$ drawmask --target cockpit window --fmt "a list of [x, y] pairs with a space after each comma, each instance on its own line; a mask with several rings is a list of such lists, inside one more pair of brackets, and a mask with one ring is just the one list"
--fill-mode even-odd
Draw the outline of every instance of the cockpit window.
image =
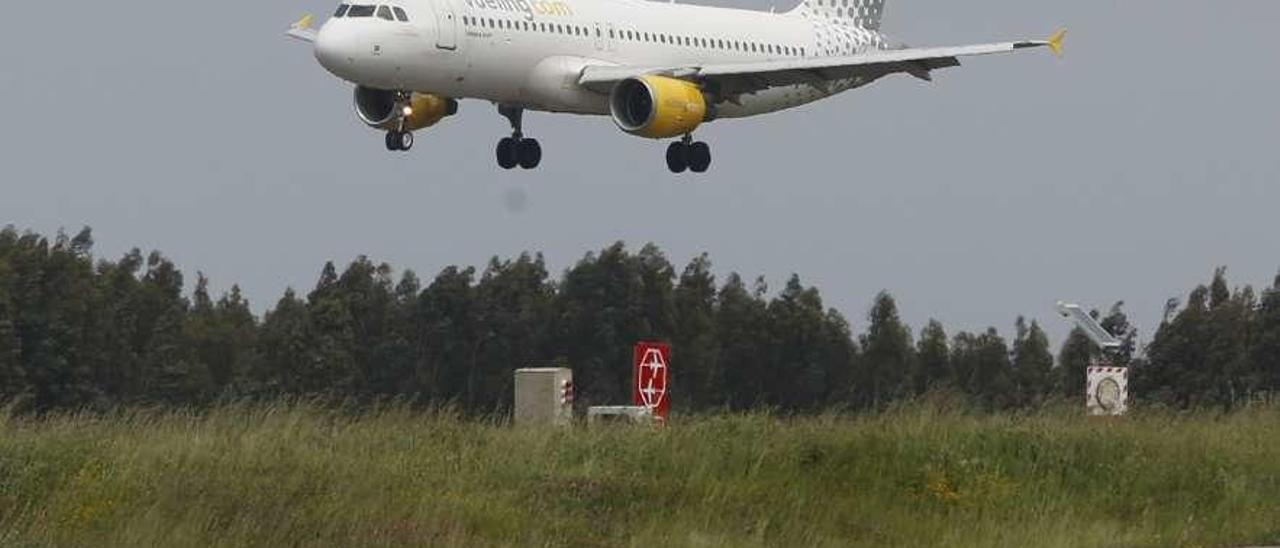
[[335, 18], [340, 18], [345, 16], [348, 10], [349, 5], [345, 4], [341, 4], [337, 9], [333, 16]]
[[376, 6], [370, 5], [351, 5], [347, 13], [347, 17], [372, 17], [376, 9]]
[[395, 14], [397, 19], [402, 22], [408, 22], [409, 20], [405, 10], [399, 7], [394, 7], [393, 10]]
[[394, 17], [389, 7], [384, 5], [378, 7], [377, 14], [378, 17], [389, 21], [393, 21]]

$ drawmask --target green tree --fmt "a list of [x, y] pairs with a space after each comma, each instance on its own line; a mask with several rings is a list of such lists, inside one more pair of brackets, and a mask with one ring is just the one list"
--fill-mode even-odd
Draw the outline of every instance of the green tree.
[[147, 269], [138, 288], [135, 302], [138, 312], [137, 347], [142, 375], [142, 392], [138, 395], [142, 401], [178, 404], [202, 401], [214, 392], [207, 370], [196, 363], [185, 335], [189, 304], [183, 296], [183, 277], [174, 264], [158, 252], [152, 252], [147, 258]]
[[910, 379], [913, 375], [915, 355], [910, 329], [900, 321], [894, 297], [882, 291], [877, 296], [868, 316], [869, 323], [867, 333], [862, 336], [860, 345], [862, 349], [861, 369], [863, 393], [860, 399], [862, 405], [876, 408], [905, 396], [911, 389]]
[[673, 400], [677, 406], [692, 409], [697, 409], [726, 404], [728, 400], [724, 387], [724, 377], [719, 363], [720, 343], [716, 323], [717, 289], [709, 258], [704, 254], [690, 262], [683, 271], [675, 288], [674, 299], [678, 328], [672, 344], [679, 352], [679, 374], [673, 374]]
[[9, 266], [10, 254], [14, 252], [18, 237], [16, 231], [11, 227], [5, 227], [0, 233], [0, 404], [30, 390], [22, 363], [21, 341], [18, 336], [15, 320], [15, 312], [11, 294], [14, 281], [14, 277]]
[[386, 311], [386, 327], [377, 347], [373, 353], [373, 363], [367, 380], [369, 390], [379, 398], [402, 397], [409, 401], [414, 401], [424, 397], [414, 382], [415, 373], [421, 366], [424, 356], [421, 342], [422, 334], [418, 321], [417, 311], [419, 294], [422, 290], [421, 281], [413, 270], [405, 270], [393, 290], [392, 300]]
[[1017, 402], [1014, 393], [1016, 386], [1013, 378], [1008, 345], [994, 328], [989, 328], [985, 333], [975, 336], [963, 333], [957, 337], [952, 346], [953, 350], [952, 361], [958, 371], [965, 371], [968, 375], [965, 384], [967, 392], [973, 397], [976, 402], [988, 409], [998, 409], [1009, 408]]
[[772, 388], [766, 381], [766, 371], [775, 365], [769, 359], [772, 336], [767, 303], [763, 297], [768, 290], [762, 279], [758, 279], [750, 290], [738, 274], [731, 273], [718, 293], [718, 307], [716, 313], [716, 331], [720, 340], [720, 353], [717, 361], [723, 372], [723, 387], [730, 409], [743, 410], [771, 403], [768, 395]]
[[[652, 257], [644, 272], [636, 259], [618, 242], [597, 254], [588, 254], [564, 274], [560, 284], [553, 349], [556, 357], [565, 357], [574, 370], [579, 399], [582, 405], [630, 403], [631, 393], [632, 348], [637, 341], [670, 335], [661, 331], [665, 322], [660, 288], [646, 289], [646, 276], [657, 277], [654, 271], [662, 269], [661, 263]], [[677, 349], [672, 370], [679, 374], [679, 358]]]
[[1255, 319], [1255, 338], [1251, 353], [1251, 365], [1255, 375], [1258, 379], [1259, 388], [1274, 393], [1280, 391], [1280, 275], [1277, 275], [1273, 286], [1264, 292]]
[[[1206, 335], [1209, 341], [1206, 365], [1212, 387], [1208, 397], [1216, 405], [1229, 409], [1246, 400], [1259, 382], [1251, 374], [1249, 351], [1252, 341], [1255, 323], [1253, 318], [1257, 308], [1257, 299], [1251, 287], [1246, 286], [1234, 292], [1229, 292], [1224, 267], [1216, 270], [1213, 281], [1210, 286], [1210, 310]], [[1225, 292], [1227, 296], [1223, 299], [1219, 292]]]
[[262, 359], [262, 365], [252, 371], [251, 378], [257, 392], [266, 395], [300, 395], [308, 392], [311, 387], [308, 382], [311, 371], [312, 345], [309, 315], [306, 303], [299, 298], [293, 289], [289, 288], [271, 311], [266, 312], [262, 322], [258, 346]]
[[256, 367], [258, 326], [248, 303], [243, 297], [239, 287], [235, 286], [215, 303], [211, 300], [208, 290], [208, 280], [203, 274], [197, 273], [197, 286], [193, 291], [191, 307], [186, 324], [186, 335], [195, 361], [205, 368], [214, 394], [221, 395], [233, 395], [245, 386], [252, 369]]
[[336, 269], [332, 262], [328, 262], [323, 268], [315, 289], [309, 295], [307, 301], [308, 334], [307, 369], [299, 383], [305, 393], [338, 396], [344, 395], [344, 391], [354, 386], [357, 379], [354, 353], [357, 341], [352, 314], [338, 281]]
[[1157, 399], [1180, 408], [1186, 408], [1202, 404], [1212, 381], [1206, 365], [1208, 347], [1209, 289], [1202, 285], [1190, 292], [1186, 306], [1174, 314], [1167, 314], [1166, 319], [1157, 330], [1147, 351], [1151, 381], [1151, 385], [1142, 387], [1150, 392], [1148, 397]]
[[794, 273], [781, 293], [767, 307], [769, 329], [773, 346], [767, 354], [770, 364], [762, 373], [768, 389], [765, 393], [768, 404], [792, 410], [803, 409], [817, 409], [825, 406], [833, 387], [830, 381], [832, 369], [840, 366], [828, 362], [822, 350], [825, 339], [826, 315], [818, 289], [804, 286]]
[[[38, 410], [97, 404], [99, 395], [93, 380], [91, 347], [87, 343], [92, 325], [85, 320], [90, 317], [94, 292], [91, 260], [83, 246], [60, 232], [52, 245], [45, 238], [28, 233], [12, 241], [9, 253], [11, 320], [19, 349], [23, 372], [33, 397], [32, 404]], [[83, 231], [77, 240], [87, 237]]]
[[425, 369], [417, 374], [417, 383], [423, 392], [429, 393], [434, 402], [458, 401], [466, 396], [468, 377], [478, 350], [475, 285], [475, 268], [461, 269], [452, 266], [443, 269], [420, 295], [418, 311], [422, 331], [423, 365]]
[[1064, 398], [1074, 401], [1082, 401], [1085, 396], [1086, 372], [1098, 353], [1096, 347], [1083, 330], [1077, 327], [1070, 332], [1059, 351], [1058, 358], [1058, 385]]
[[916, 394], [922, 394], [931, 390], [942, 389], [955, 386], [950, 359], [950, 351], [945, 330], [942, 324], [936, 320], [930, 320], [926, 326], [921, 332], [916, 351], [916, 364], [914, 386]]
[[351, 361], [342, 377], [343, 386], [338, 389], [345, 394], [366, 398], [378, 395], [389, 389], [383, 376], [387, 363], [383, 360], [388, 345], [392, 344], [389, 324], [395, 303], [394, 286], [391, 267], [385, 263], [375, 264], [364, 256], [360, 256], [347, 267], [337, 281], [334, 297], [341, 300], [349, 316], [350, 323], [348, 330], [352, 339], [352, 345], [348, 352]]
[[1037, 322], [1032, 321], [1028, 328], [1024, 317], [1018, 317], [1016, 324], [1016, 334], [1012, 351], [1012, 361], [1018, 392], [1017, 402], [1021, 405], [1039, 405], [1052, 389], [1052, 376], [1053, 359], [1048, 338]]
[[474, 364], [468, 376], [468, 387], [464, 401], [470, 409], [480, 412], [490, 412], [510, 407], [512, 397], [514, 369], [544, 362], [548, 323], [552, 315], [554, 288], [549, 282], [544, 260], [541, 255], [533, 257], [526, 253], [511, 261], [492, 260], [476, 287], [479, 332], [475, 341]]

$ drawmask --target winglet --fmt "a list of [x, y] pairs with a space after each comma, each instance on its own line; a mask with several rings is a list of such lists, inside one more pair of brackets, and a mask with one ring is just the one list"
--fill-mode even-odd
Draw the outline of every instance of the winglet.
[[1054, 55], [1060, 58], [1063, 56], [1064, 48], [1064, 41], [1067, 33], [1066, 29], [1062, 29], [1049, 38], [1046, 45], [1052, 51]]
[[298, 21], [291, 26], [295, 30], [306, 30], [310, 29], [314, 22], [314, 17], [310, 14], [306, 14]]
[[318, 33], [311, 28], [314, 22], [314, 17], [308, 13], [298, 21], [294, 23], [286, 33], [287, 36], [303, 41], [313, 43], [316, 41]]

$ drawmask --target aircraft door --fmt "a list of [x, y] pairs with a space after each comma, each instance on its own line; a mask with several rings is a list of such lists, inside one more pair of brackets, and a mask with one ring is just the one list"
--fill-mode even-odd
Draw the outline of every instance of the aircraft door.
[[615, 40], [615, 29], [613, 23], [607, 23], [607, 35], [606, 42], [608, 51], [616, 51]]
[[595, 41], [595, 46], [597, 51], [604, 51], [605, 47], [605, 40], [601, 23], [595, 21], [594, 25]]
[[433, 5], [437, 20], [437, 40], [436, 44], [437, 48], [447, 50], [455, 50], [457, 46], [457, 16], [454, 7], [454, 0], [435, 0]]

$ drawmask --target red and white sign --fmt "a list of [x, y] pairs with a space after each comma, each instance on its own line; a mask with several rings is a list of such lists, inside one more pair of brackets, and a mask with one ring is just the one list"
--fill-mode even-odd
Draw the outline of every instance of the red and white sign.
[[1128, 368], [1101, 365], [1088, 367], [1086, 373], [1086, 393], [1088, 414], [1092, 416], [1120, 416], [1126, 414], [1128, 399]]
[[647, 407], [660, 420], [666, 421], [670, 404], [669, 398], [670, 362], [670, 346], [664, 343], [640, 342], [634, 348], [633, 360], [634, 366], [633, 405]]

